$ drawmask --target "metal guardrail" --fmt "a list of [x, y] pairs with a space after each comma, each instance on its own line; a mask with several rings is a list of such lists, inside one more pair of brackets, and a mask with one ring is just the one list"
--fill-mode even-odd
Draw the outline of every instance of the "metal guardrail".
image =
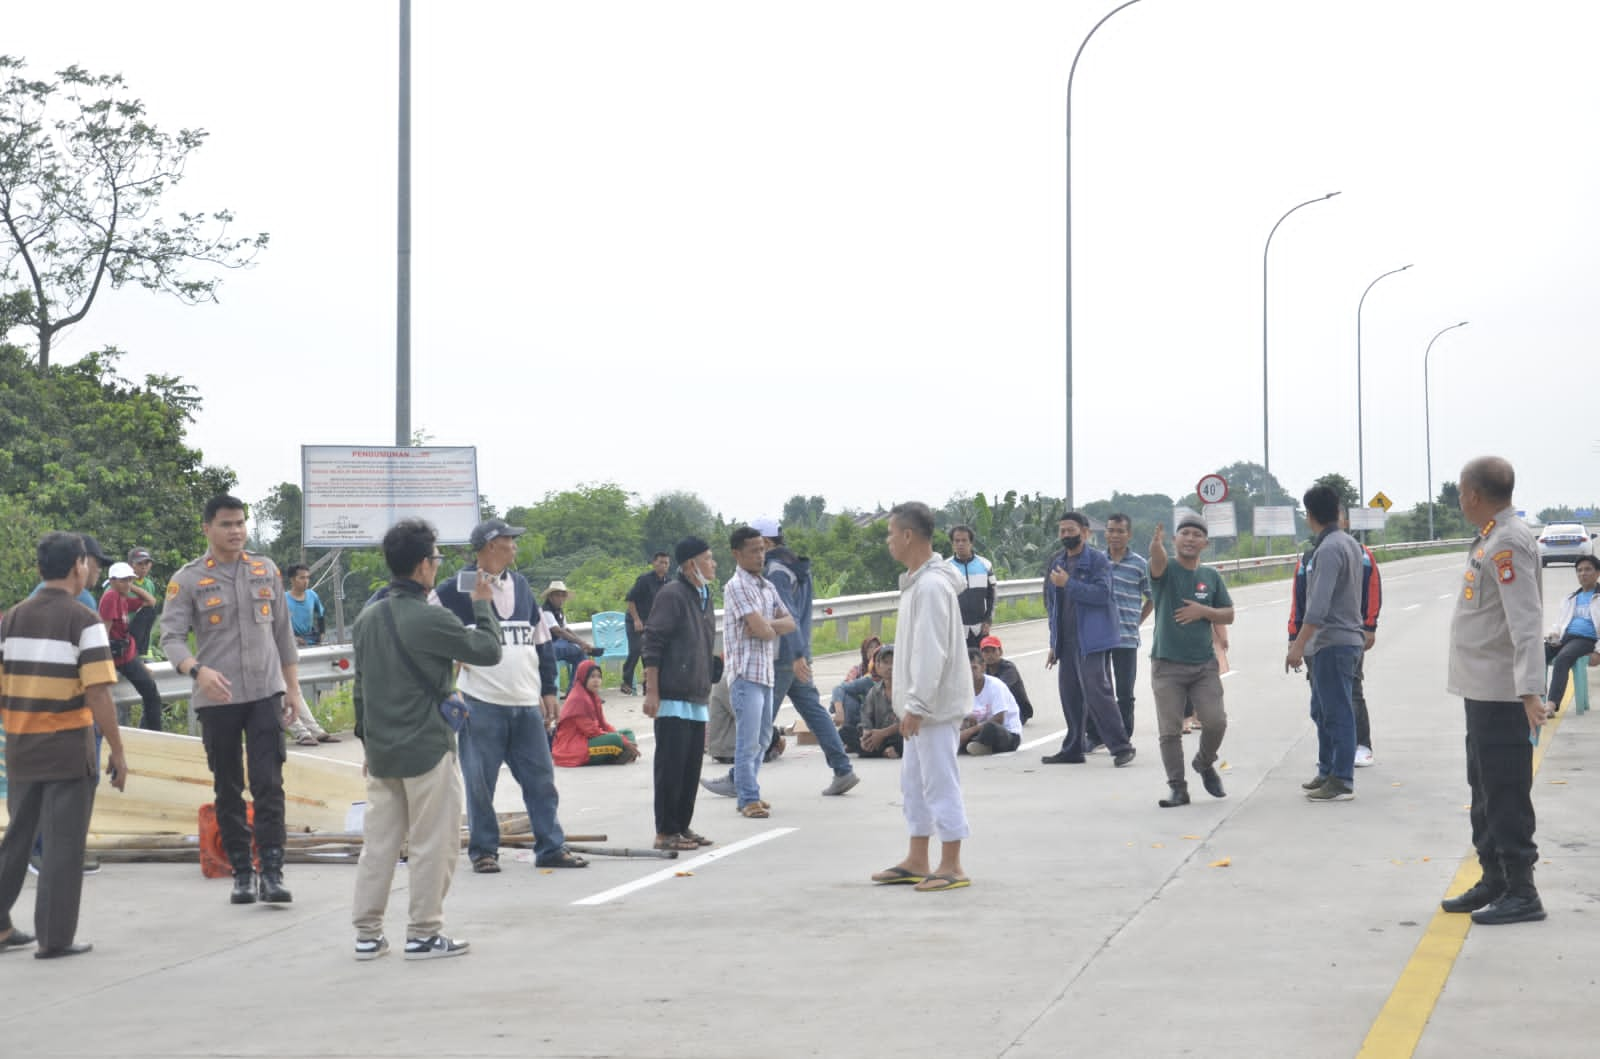
[[[817, 600], [813, 603], [813, 625], [833, 622], [838, 639], [845, 639], [851, 622], [866, 616], [872, 635], [881, 635], [883, 619], [898, 610], [898, 590]], [[301, 648], [299, 655], [299, 674], [303, 695], [312, 702], [318, 688], [350, 679], [354, 675], [353, 650], [348, 643]], [[193, 682], [164, 662], [148, 665], [164, 703], [189, 698]], [[1265, 570], [1294, 565], [1300, 557], [1299, 552], [1280, 555], [1219, 560], [1206, 563], [1221, 572]], [[1043, 591], [1043, 577], [997, 582], [997, 601], [1036, 597]], [[1403, 553], [1471, 543], [1469, 538], [1425, 542], [1410, 542], [1381, 546], [1387, 553]], [[138, 704], [139, 696], [126, 681], [119, 681], [112, 695], [119, 704]], [[590, 632], [590, 622], [568, 625], [570, 631], [582, 635]], [[196, 730], [191, 709], [190, 730]], [[719, 642], [721, 611], [717, 612]]]

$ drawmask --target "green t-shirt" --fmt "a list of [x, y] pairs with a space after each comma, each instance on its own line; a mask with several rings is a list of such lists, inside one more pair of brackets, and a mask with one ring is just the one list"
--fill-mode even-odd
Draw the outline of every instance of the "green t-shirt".
[[1176, 611], [1186, 602], [1192, 600], [1210, 607], [1232, 607], [1232, 600], [1219, 572], [1202, 564], [1192, 571], [1171, 558], [1160, 578], [1151, 573], [1154, 626], [1152, 658], [1191, 664], [1205, 663], [1214, 657], [1211, 622], [1180, 624], [1175, 619]]

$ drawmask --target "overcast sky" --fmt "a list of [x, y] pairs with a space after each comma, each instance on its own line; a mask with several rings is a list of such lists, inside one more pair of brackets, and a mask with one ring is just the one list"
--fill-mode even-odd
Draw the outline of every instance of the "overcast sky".
[[[792, 493], [823, 494], [832, 509], [975, 492], [1064, 490], [1064, 92], [1074, 49], [1112, 2], [526, 3], [416, 0], [414, 51], [414, 425], [441, 445], [477, 445], [481, 488], [502, 509], [584, 481], [613, 480], [641, 496], [692, 489], [730, 518], [775, 513]], [[1434, 489], [1472, 455], [1500, 452], [1517, 464], [1521, 506], [1593, 501], [1598, 427], [1588, 424], [1600, 260], [1594, 40], [1600, 39], [1600, 5], [1572, 0], [1515, 5], [1487, 0], [1143, 0], [1106, 22], [1084, 53], [1075, 84], [1073, 140], [1076, 500], [1122, 491], [1182, 494], [1218, 465], [1262, 458], [1262, 246], [1273, 223], [1294, 204], [1334, 190], [1342, 195], [1299, 211], [1279, 229], [1271, 252], [1271, 470], [1296, 494], [1328, 470], [1356, 479], [1356, 305], [1380, 272], [1415, 264], [1376, 286], [1365, 304], [1365, 483], [1405, 507], [1424, 499], [1423, 352], [1435, 331], [1464, 319], [1432, 352]], [[299, 475], [299, 445], [393, 443], [397, 3], [53, 2], [8, 7], [0, 51], [27, 57], [33, 77], [73, 64], [124, 74], [158, 125], [211, 131], [169, 209], [232, 208], [242, 229], [272, 233], [257, 268], [227, 275], [217, 304], [192, 309], [136, 289], [109, 296], [55, 347], [63, 362], [112, 342], [127, 351], [123, 374], [178, 373], [200, 388], [206, 405], [192, 436], [209, 461], [233, 466], [248, 501]]]

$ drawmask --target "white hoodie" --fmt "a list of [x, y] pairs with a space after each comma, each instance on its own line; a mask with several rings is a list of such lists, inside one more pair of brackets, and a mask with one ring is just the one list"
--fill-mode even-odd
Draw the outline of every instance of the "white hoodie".
[[935, 553], [923, 566], [900, 576], [901, 593], [895, 641], [895, 669], [893, 687], [893, 708], [898, 715], [917, 714], [932, 724], [958, 723], [971, 711], [973, 692], [965, 635], [957, 599], [964, 579], [947, 561]]

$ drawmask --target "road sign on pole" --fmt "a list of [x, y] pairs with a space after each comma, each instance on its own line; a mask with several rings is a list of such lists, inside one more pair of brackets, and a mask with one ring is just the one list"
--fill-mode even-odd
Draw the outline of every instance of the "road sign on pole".
[[1374, 508], [1380, 508], [1386, 512], [1392, 508], [1393, 502], [1381, 490], [1372, 497], [1367, 506]]
[[1214, 473], [1203, 476], [1196, 485], [1196, 494], [1203, 504], [1212, 504], [1219, 503], [1227, 499], [1229, 492], [1228, 482], [1220, 475]]

